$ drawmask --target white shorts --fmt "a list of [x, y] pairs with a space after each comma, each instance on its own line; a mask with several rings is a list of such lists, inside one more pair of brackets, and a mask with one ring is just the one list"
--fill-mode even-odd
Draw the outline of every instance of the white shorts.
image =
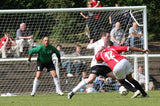
[[128, 75], [134, 72], [133, 71], [133, 70], [131, 65], [127, 59], [122, 59], [121, 61], [116, 64], [113, 70], [113, 74], [115, 75], [116, 79], [120, 80], [121, 79], [125, 79], [126, 77], [126, 75]]

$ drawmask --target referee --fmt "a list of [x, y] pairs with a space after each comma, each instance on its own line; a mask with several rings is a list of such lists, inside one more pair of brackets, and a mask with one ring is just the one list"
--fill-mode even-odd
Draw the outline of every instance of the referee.
[[37, 69], [36, 76], [33, 83], [33, 87], [32, 91], [31, 96], [34, 96], [39, 83], [39, 79], [43, 70], [44, 66], [45, 68], [46, 66], [48, 73], [49, 71], [52, 76], [56, 87], [56, 93], [60, 94], [58, 95], [63, 95], [63, 93], [60, 88], [60, 82], [58, 78], [57, 79], [57, 75], [56, 72], [55, 67], [52, 61], [52, 54], [55, 53], [58, 59], [59, 64], [60, 62], [60, 54], [58, 50], [53, 46], [49, 44], [49, 39], [48, 37], [44, 37], [43, 40], [43, 44], [31, 49], [29, 52], [28, 57], [28, 63], [27, 61], [28, 65], [31, 61], [31, 57], [33, 55], [31, 54], [38, 53], [37, 64]]

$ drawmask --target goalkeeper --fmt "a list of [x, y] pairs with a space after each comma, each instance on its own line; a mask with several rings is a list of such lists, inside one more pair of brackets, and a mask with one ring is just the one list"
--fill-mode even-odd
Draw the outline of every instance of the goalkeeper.
[[56, 88], [56, 93], [60, 94], [58, 95], [63, 95], [63, 93], [60, 88], [60, 82], [58, 78], [57, 77], [56, 70], [55, 72], [55, 67], [52, 61], [52, 54], [55, 53], [58, 59], [59, 64], [60, 62], [60, 54], [58, 50], [53, 46], [49, 44], [49, 39], [48, 37], [44, 37], [43, 40], [43, 44], [31, 49], [29, 52], [28, 59], [28, 63], [27, 61], [28, 65], [29, 65], [31, 61], [31, 57], [33, 53], [38, 53], [37, 64], [37, 69], [36, 76], [33, 83], [33, 87], [32, 91], [31, 96], [34, 96], [39, 83], [39, 79], [43, 70], [44, 67], [48, 68], [47, 69], [48, 72], [49, 70], [51, 75], [52, 75]]

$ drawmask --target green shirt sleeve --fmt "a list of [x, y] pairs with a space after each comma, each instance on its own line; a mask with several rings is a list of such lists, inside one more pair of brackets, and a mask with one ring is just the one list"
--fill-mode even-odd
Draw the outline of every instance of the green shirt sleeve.
[[53, 50], [57, 57], [58, 58], [60, 58], [60, 52], [53, 46], [52, 45]]
[[41, 45], [40, 45], [36, 47], [31, 49], [29, 52], [29, 55], [31, 55], [35, 53], [38, 53], [40, 51], [41, 47]]

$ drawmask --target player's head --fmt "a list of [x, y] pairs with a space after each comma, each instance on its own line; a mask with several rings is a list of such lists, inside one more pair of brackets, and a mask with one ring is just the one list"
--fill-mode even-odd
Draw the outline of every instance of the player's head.
[[107, 40], [107, 46], [113, 46], [113, 42], [109, 40], [108, 42]]
[[21, 23], [20, 25], [20, 29], [23, 31], [26, 30], [26, 24], [25, 23]]
[[49, 39], [46, 35], [43, 39], [43, 44], [46, 48], [49, 44]]
[[61, 51], [62, 47], [63, 46], [59, 44], [56, 46], [57, 50]]
[[102, 30], [101, 33], [101, 39], [103, 39], [105, 41], [109, 41], [110, 39], [110, 33], [105, 30]]

